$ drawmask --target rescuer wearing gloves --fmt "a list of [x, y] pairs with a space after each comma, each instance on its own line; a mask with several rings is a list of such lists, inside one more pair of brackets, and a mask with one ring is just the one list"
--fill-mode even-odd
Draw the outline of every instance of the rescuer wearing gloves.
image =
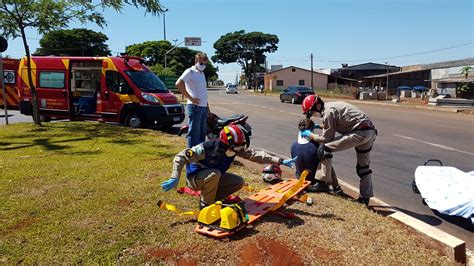
[[225, 198], [243, 187], [245, 183], [242, 177], [227, 172], [236, 156], [242, 157], [251, 161], [263, 164], [282, 164], [291, 168], [296, 158], [290, 159], [283, 159], [269, 155], [263, 151], [259, 151], [249, 148], [250, 140], [246, 130], [238, 125], [230, 125], [225, 127], [220, 133], [219, 139], [207, 141], [182, 151], [175, 156], [173, 163], [173, 170], [170, 179], [162, 183], [162, 190], [169, 191], [178, 185], [182, 169], [186, 166], [186, 182], [188, 187], [196, 191], [201, 191], [200, 209], [203, 208]]
[[[309, 130], [301, 131], [301, 136], [306, 137], [321, 144], [319, 148], [321, 161], [316, 174], [316, 178], [331, 184], [334, 178], [335, 173], [332, 169], [332, 152], [355, 148], [357, 156], [356, 172], [360, 179], [360, 193], [359, 202], [368, 205], [371, 197], [373, 197], [373, 190], [371, 177], [372, 171], [370, 168], [370, 153], [377, 134], [377, 131], [368, 116], [362, 111], [349, 103], [343, 102], [332, 102], [325, 104], [318, 95], [310, 95], [305, 98], [302, 104], [302, 108], [305, 115], [309, 118], [316, 112], [320, 113], [322, 120], [322, 126], [323, 130], [321, 134], [314, 134]], [[336, 132], [342, 135], [336, 137]], [[324, 183], [321, 189], [324, 190]]]

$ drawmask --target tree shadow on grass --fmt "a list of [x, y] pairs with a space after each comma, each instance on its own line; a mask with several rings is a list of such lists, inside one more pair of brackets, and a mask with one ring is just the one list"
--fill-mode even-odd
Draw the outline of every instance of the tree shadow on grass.
[[30, 147], [39, 146], [43, 148], [48, 151], [56, 151], [63, 150], [71, 147], [68, 145], [58, 145], [61, 143], [66, 143], [82, 141], [89, 140], [89, 138], [83, 138], [77, 138], [55, 141], [51, 141], [50, 138], [44, 138], [34, 139], [30, 142], [2, 142], [0, 150], [8, 151], [11, 150], [16, 150]]

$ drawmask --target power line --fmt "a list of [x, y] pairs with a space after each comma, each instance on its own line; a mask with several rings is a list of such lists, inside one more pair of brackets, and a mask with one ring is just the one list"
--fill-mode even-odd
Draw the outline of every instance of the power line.
[[376, 61], [392, 59], [395, 59], [414, 56], [427, 54], [448, 50], [453, 49], [470, 45], [474, 44], [474, 41], [464, 43], [450, 46], [433, 50], [408, 54], [393, 56], [386, 57], [374, 58], [355, 60], [327, 60], [326, 62], [342, 63], [347, 62], [357, 62]]
[[[379, 61], [392, 59], [396, 59], [414, 56], [428, 54], [448, 50], [466, 46], [474, 44], [474, 41], [464, 42], [466, 43], [457, 44], [433, 50], [426, 51], [407, 54], [392, 56], [376, 58], [370, 58], [354, 60], [354, 59], [343, 60], [339, 59], [315, 59], [314, 61], [320, 62], [341, 63], [367, 62], [368, 61]], [[271, 60], [274, 62], [308, 62], [312, 60], [308, 59], [307, 60], [307, 56], [297, 58], [285, 60]]]

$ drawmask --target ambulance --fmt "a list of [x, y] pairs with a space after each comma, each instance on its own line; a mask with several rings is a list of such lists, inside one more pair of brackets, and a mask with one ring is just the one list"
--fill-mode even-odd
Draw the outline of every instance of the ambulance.
[[[3, 78], [4, 80], [6, 96], [6, 101], [8, 109], [18, 109], [19, 103], [19, 95], [17, 85], [17, 74], [20, 60], [16, 59], [11, 59], [5, 58], [3, 59], [4, 76]], [[4, 108], [3, 95], [2, 90], [0, 88], [0, 108]]]
[[[181, 123], [185, 118], [184, 109], [174, 94], [170, 92], [161, 80], [146, 66], [141, 58], [124, 55], [116, 57], [31, 57], [31, 64], [33, 83], [36, 89], [39, 113], [43, 121], [49, 121], [53, 119], [90, 120], [118, 123], [135, 128], [144, 127], [170, 127], [175, 124]], [[32, 115], [32, 100], [30, 86], [28, 80], [27, 62], [26, 57], [20, 61], [17, 80], [20, 98], [19, 107], [22, 114]]]

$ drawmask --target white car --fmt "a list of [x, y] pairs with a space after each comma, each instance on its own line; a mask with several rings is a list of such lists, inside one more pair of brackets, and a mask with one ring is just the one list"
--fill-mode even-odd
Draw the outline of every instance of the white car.
[[226, 93], [230, 93], [235, 94], [239, 93], [237, 91], [237, 86], [235, 85], [231, 85], [233, 84], [229, 85], [226, 88]]

